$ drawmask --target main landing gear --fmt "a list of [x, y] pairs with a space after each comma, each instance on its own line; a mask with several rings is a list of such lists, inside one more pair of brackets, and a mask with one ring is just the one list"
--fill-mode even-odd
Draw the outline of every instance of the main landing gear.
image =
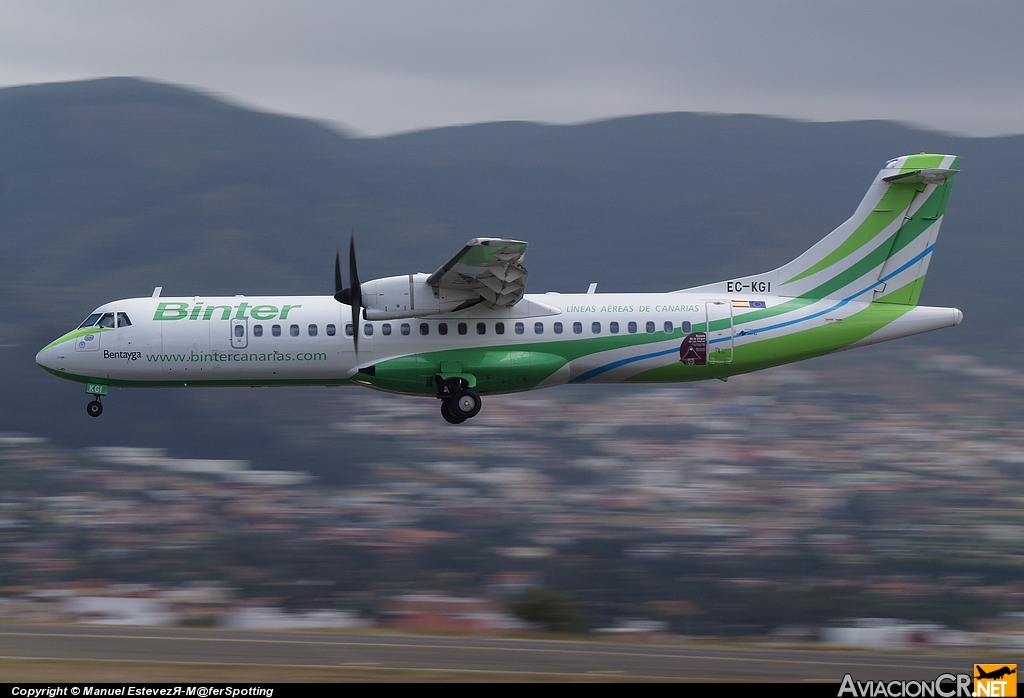
[[103, 411], [103, 407], [98, 396], [87, 404], [87, 412], [90, 416], [95, 417], [99, 417]]
[[441, 401], [441, 414], [446, 421], [452, 424], [460, 424], [478, 414], [482, 406], [482, 402], [478, 393], [470, 388], [464, 379], [458, 378], [443, 380], [438, 377], [439, 397]]

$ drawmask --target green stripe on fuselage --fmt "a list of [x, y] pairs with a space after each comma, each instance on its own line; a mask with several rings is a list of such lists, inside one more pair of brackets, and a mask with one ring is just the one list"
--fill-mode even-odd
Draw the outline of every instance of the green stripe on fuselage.
[[[844, 348], [868, 336], [912, 310], [916, 306], [874, 302], [864, 309], [837, 322], [820, 325], [781, 336], [739, 344], [734, 347], [734, 358], [731, 363], [700, 366], [688, 366], [680, 362], [645, 371], [626, 379], [625, 382], [668, 382], [691, 381], [732, 376], [827, 354]], [[892, 294], [899, 294], [904, 289], [897, 289]]]
[[83, 336], [90, 334], [97, 334], [109, 331], [109, 328], [101, 328], [91, 327], [77, 329], [67, 333], [45, 346], [41, 351], [45, 351], [64, 342], [71, 341]]

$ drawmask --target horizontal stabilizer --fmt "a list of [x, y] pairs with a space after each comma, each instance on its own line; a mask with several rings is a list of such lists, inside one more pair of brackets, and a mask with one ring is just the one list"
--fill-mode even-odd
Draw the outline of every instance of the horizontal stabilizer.
[[949, 177], [959, 172], [959, 170], [951, 169], [932, 168], [930, 169], [922, 169], [898, 174], [881, 178], [887, 182], [901, 184], [915, 184], [919, 183], [928, 184], [942, 184], [946, 182]]

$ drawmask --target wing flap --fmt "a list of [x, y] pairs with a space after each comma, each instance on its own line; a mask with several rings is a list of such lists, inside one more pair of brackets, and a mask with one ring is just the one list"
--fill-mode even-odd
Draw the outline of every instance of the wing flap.
[[427, 284], [437, 289], [446, 289], [476, 292], [490, 307], [509, 307], [516, 304], [524, 295], [528, 273], [521, 263], [527, 248], [527, 242], [508, 239], [488, 238], [478, 238], [468, 242], [463, 249], [427, 279]]

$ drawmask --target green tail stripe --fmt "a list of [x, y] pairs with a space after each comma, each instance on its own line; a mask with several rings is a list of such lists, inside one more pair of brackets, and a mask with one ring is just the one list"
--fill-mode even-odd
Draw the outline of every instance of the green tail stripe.
[[917, 305], [925, 277], [926, 276], [922, 275], [902, 287], [891, 292], [875, 300], [875, 302], [882, 303]]
[[925, 278], [925, 275], [921, 275], [914, 281], [907, 297], [909, 304], [916, 306], [919, 302], [919, 299]]
[[888, 256], [893, 256], [916, 239], [922, 233], [934, 224], [937, 219], [943, 215], [951, 186], [952, 177], [949, 182], [938, 187], [912, 218], [902, 226]]
[[874, 209], [861, 224], [843, 243], [824, 258], [807, 269], [782, 284], [784, 285], [808, 277], [842, 260], [869, 242], [907, 210], [918, 190], [916, 184], [895, 184], [890, 186]]
[[888, 257], [894, 241], [899, 232], [892, 235], [867, 255], [835, 277], [800, 296], [802, 298], [821, 299], [859, 279], [884, 263]]
[[879, 245], [867, 255], [837, 276], [800, 296], [800, 298], [818, 299], [827, 297], [831, 294], [873, 271], [877, 267], [883, 264], [891, 256], [897, 252], [896, 245], [898, 238], [902, 238], [899, 249], [909, 244], [931, 226], [935, 221], [931, 220], [923, 221], [919, 224], [912, 227], [905, 235], [901, 235], [907, 226], [896, 232]]
[[902, 304], [894, 299], [904, 296], [909, 296], [912, 292], [915, 286], [919, 286], [924, 277], [919, 278], [875, 300], [874, 303], [883, 303], [916, 306], [916, 301], [912, 304]]
[[[908, 156], [900, 170], [900, 174], [917, 170], [936, 168], [940, 167], [943, 161], [948, 156], [941, 154], [928, 154], [922, 153], [920, 154]], [[959, 158], [954, 162], [952, 166], [955, 170]]]

